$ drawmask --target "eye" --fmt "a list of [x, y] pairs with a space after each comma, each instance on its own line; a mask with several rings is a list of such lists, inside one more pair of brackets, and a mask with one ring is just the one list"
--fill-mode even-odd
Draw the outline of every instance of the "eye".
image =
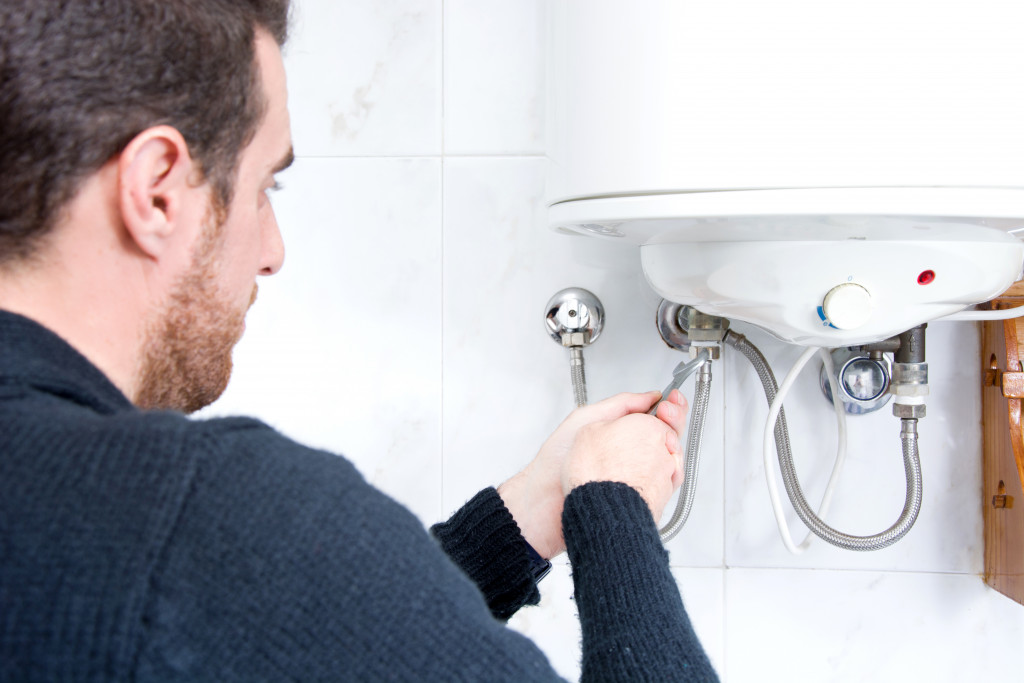
[[269, 200], [269, 195], [277, 192], [283, 189], [284, 186], [278, 181], [276, 179], [274, 183], [260, 192], [258, 200], [258, 206], [261, 208], [267, 204]]

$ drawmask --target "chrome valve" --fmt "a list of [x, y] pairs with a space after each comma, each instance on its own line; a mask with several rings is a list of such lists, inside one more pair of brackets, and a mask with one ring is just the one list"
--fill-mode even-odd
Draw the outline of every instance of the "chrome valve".
[[582, 349], [597, 340], [603, 328], [604, 318], [603, 306], [597, 297], [587, 290], [573, 287], [561, 290], [550, 299], [546, 308], [545, 322], [549, 335], [562, 346], [570, 350], [570, 371], [576, 405], [581, 406], [586, 405], [587, 400], [583, 353]]

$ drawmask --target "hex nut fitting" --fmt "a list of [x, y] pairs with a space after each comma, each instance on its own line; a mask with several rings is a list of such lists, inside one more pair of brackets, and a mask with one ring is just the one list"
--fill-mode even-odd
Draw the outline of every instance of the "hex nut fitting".
[[928, 368], [927, 363], [892, 363], [892, 378], [889, 392], [895, 396], [914, 397], [929, 396], [928, 375]]
[[927, 385], [928, 381], [928, 367], [927, 363], [893, 363], [892, 368], [892, 383], [904, 384]]
[[709, 360], [719, 360], [721, 357], [721, 347], [719, 343], [712, 343], [691, 341], [689, 352], [690, 358], [695, 359], [703, 350], [709, 353]]
[[567, 332], [562, 334], [561, 340], [564, 347], [581, 347], [589, 345], [591, 334], [587, 331], [582, 332]]
[[920, 419], [926, 417], [926, 405], [922, 404], [909, 405], [900, 403], [894, 403], [893, 408], [893, 415], [898, 418], [903, 419]]
[[712, 342], [722, 342], [731, 322], [725, 318], [704, 314], [691, 306], [684, 306], [679, 313], [679, 324], [687, 333], [691, 341]]

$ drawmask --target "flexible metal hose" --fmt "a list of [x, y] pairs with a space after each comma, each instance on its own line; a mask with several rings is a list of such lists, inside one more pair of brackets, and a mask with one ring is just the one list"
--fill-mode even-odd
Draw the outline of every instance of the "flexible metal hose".
[[570, 371], [575, 403], [578, 408], [587, 405], [587, 395], [583, 351], [582, 347], [570, 347]]
[[710, 394], [711, 376], [710, 361], [704, 363], [698, 371], [692, 408], [690, 418], [684, 465], [684, 478], [679, 493], [676, 506], [669, 521], [659, 532], [662, 542], [666, 543], [677, 535], [685, 523], [691, 511], [695, 495], [700, 453]]
[[[778, 388], [776, 379], [767, 361], [759, 349], [744, 336], [729, 329], [725, 337], [725, 342], [740, 351], [753, 367], [761, 382], [769, 405], [773, 402]], [[784, 408], [780, 408], [774, 431], [775, 441], [779, 453], [791, 453], [791, 448]]]
[[[919, 513], [922, 499], [922, 480], [918, 447], [917, 419], [903, 419], [901, 426], [902, 453], [907, 484], [905, 503], [902, 513], [896, 522], [883, 532], [868, 536], [854, 536], [835, 530], [818, 517], [807, 502], [799, 483], [794, 463], [784, 413], [780, 410], [774, 432], [779, 461], [785, 487], [798, 516], [811, 531], [830, 544], [849, 550], [866, 551], [877, 550], [887, 547], [902, 538], [914, 524]], [[738, 350], [749, 360], [761, 381], [769, 406], [774, 401], [777, 390], [777, 382], [763, 354], [743, 336], [730, 330], [724, 341]]]

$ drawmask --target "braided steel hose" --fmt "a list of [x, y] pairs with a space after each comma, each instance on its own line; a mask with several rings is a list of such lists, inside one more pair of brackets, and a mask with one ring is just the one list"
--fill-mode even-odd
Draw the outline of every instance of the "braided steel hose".
[[575, 402], [577, 407], [581, 407], [587, 405], [587, 394], [584, 362], [583, 353], [583, 347], [575, 346], [570, 348], [570, 372]]
[[[893, 544], [905, 535], [917, 520], [922, 500], [922, 479], [918, 446], [917, 419], [903, 419], [901, 426], [902, 453], [907, 485], [904, 508], [900, 516], [894, 524], [883, 532], [868, 536], [855, 536], [835, 530], [818, 517], [807, 502], [799, 483], [794, 463], [784, 413], [780, 410], [774, 433], [779, 462], [785, 487], [796, 512], [803, 523], [816, 535], [831, 544], [848, 550], [865, 551], [879, 550]], [[724, 341], [738, 350], [749, 360], [761, 381], [769, 406], [773, 403], [778, 388], [774, 375], [762, 353], [742, 335], [729, 330]]]
[[685, 523], [691, 511], [695, 495], [700, 453], [710, 394], [711, 376], [710, 361], [704, 363], [698, 371], [690, 420], [684, 465], [684, 479], [681, 486], [676, 506], [669, 521], [659, 532], [662, 542], [666, 543], [677, 535]]

